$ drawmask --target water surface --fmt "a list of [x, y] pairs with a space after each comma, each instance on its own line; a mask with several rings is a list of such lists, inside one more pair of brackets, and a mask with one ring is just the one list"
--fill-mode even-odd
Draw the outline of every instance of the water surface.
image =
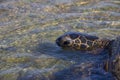
[[[108, 58], [107, 51], [104, 51], [97, 55], [93, 55], [85, 52], [77, 51], [67, 51], [60, 48], [55, 44], [55, 39], [59, 36], [65, 32], [70, 31], [74, 31], [83, 32], [101, 37], [102, 38], [114, 39], [115, 38], [120, 34], [120, 1], [118, 0], [1, 0], [0, 3], [0, 80], [97, 80], [95, 79], [102, 80], [115, 80], [112, 78], [114, 78], [112, 74], [108, 72], [106, 72], [100, 67], [104, 61]], [[99, 66], [95, 64], [100, 64]]]

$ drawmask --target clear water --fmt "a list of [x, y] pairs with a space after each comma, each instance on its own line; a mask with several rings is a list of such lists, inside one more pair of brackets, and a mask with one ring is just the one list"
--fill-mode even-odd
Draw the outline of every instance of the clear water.
[[70, 31], [74, 31], [83, 32], [101, 37], [102, 38], [114, 39], [115, 38], [120, 34], [120, 1], [118, 0], [1, 0], [0, 3], [0, 80], [97, 80], [114, 80], [114, 79], [113, 75], [109, 72], [105, 72], [100, 66], [101, 65], [102, 67], [102, 62], [108, 58], [107, 51], [104, 51], [97, 55], [93, 55], [85, 52], [77, 51], [71, 51], [69, 50], [67, 51], [60, 48], [55, 44], [55, 39], [59, 36], [65, 32]]

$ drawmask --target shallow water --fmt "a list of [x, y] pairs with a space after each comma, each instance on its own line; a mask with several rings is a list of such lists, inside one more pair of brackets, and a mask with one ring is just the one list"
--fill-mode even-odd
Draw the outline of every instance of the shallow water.
[[86, 52], [76, 51], [67, 51], [60, 48], [55, 44], [55, 39], [59, 36], [65, 32], [70, 31], [74, 31], [83, 32], [101, 37], [102, 38], [114, 39], [115, 38], [120, 34], [120, 1], [118, 0], [5, 0], [1, 0], [0, 3], [0, 59], [0, 80], [97, 80], [114, 80], [114, 79], [113, 75], [109, 72], [105, 72], [100, 66], [102, 66], [102, 62], [108, 58], [107, 51], [104, 51], [97, 55], [93, 55]]

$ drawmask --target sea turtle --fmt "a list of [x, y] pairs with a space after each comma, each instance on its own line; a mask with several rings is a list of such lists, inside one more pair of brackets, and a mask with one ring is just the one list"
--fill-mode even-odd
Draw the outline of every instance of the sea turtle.
[[79, 50], [83, 50], [87, 51], [86, 50], [90, 51], [98, 48], [108, 49], [109, 53], [109, 57], [107, 61], [105, 63], [104, 68], [106, 71], [110, 71], [111, 72], [116, 76], [118, 80], [120, 80], [120, 36], [113, 40], [106, 39], [102, 39], [96, 36], [89, 35], [84, 33], [76, 32], [68, 32], [64, 34], [56, 39], [56, 44], [61, 47], [64, 48]]
[[108, 48], [109, 44], [110, 44], [114, 41], [113, 40], [105, 39], [100, 39], [100, 38], [96, 36], [90, 35], [84, 33], [76, 32], [68, 32], [64, 34], [56, 39], [56, 44], [61, 47], [63, 48], [72, 49], [78, 50], [89, 51], [94, 50], [100, 48]]

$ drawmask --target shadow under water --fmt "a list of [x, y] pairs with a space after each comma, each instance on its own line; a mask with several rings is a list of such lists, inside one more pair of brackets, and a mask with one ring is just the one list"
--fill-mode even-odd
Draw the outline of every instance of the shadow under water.
[[98, 53], [100, 54], [93, 54], [86, 51], [81, 51], [77, 50], [79, 51], [73, 50], [68, 50], [70, 49], [66, 50], [65, 50], [59, 47], [55, 44], [50, 42], [45, 42], [38, 44], [34, 51], [36, 52], [33, 52], [37, 54], [35, 55], [41, 55], [38, 53], [43, 53], [43, 54], [52, 56], [58, 59], [70, 60], [76, 62], [76, 63], [90, 61], [94, 61], [94, 62], [99, 61], [102, 60], [100, 61], [107, 59], [108, 57], [108, 50], [103, 50], [100, 52]]

